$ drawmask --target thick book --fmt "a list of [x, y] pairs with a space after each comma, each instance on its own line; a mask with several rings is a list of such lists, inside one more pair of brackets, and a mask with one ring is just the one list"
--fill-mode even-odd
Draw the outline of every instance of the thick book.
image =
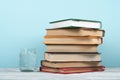
[[69, 62], [51, 62], [46, 60], [42, 60], [41, 63], [42, 66], [51, 67], [56, 68], [60, 68], [73, 67], [87, 67], [100, 66], [100, 62], [102, 61], [84, 61], [72, 62], [73, 61]]
[[89, 36], [85, 37], [81, 36], [45, 36], [44, 39], [44, 43], [47, 44], [102, 44], [102, 38], [98, 37]]
[[89, 28], [93, 28], [98, 29], [102, 27], [102, 25], [101, 21], [90, 20], [76, 19], [71, 19], [73, 18], [69, 19], [59, 20], [51, 22], [50, 23], [51, 28], [71, 28], [76, 27]]
[[100, 66], [88, 67], [79, 67], [65, 68], [55, 68], [43, 66], [41, 66], [40, 69], [40, 71], [45, 72], [56, 73], [65, 74], [78, 73], [92, 72], [104, 71], [105, 69], [105, 67], [104, 66]]
[[92, 36], [103, 37], [105, 32], [104, 30], [96, 29], [80, 28], [62, 28], [58, 29], [46, 29], [47, 34], [45, 34], [49, 36], [49, 35], [62, 36], [60, 35], [69, 36]]
[[96, 52], [45, 52], [44, 56], [44, 60], [50, 61], [53, 62], [51, 61], [55, 62], [59, 62], [72, 61], [101, 61], [101, 54]]
[[70, 44], [66, 45], [68, 44], [64, 45], [65, 44], [61, 45], [63, 44], [59, 45], [51, 44], [50, 45], [46, 45], [46, 51], [49, 52], [98, 52], [98, 45], [73, 45], [75, 44], [72, 45], [68, 45]]

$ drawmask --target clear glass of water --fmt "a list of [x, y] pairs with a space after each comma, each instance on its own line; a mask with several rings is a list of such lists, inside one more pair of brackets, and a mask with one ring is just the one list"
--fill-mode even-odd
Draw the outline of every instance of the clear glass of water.
[[36, 53], [35, 49], [22, 49], [20, 50], [19, 61], [19, 65], [20, 71], [26, 72], [30, 72], [35, 71], [36, 63]]

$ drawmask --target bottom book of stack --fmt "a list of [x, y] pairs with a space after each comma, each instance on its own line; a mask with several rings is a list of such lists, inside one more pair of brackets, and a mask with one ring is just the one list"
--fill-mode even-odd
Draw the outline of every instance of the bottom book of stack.
[[40, 71], [44, 72], [57, 73], [65, 74], [78, 73], [92, 72], [94, 72], [98, 71], [96, 72], [100, 71], [104, 71], [105, 69], [105, 67], [103, 66], [99, 66], [85, 67], [75, 67], [61, 68], [55, 68], [51, 67], [41, 66], [40, 69]]

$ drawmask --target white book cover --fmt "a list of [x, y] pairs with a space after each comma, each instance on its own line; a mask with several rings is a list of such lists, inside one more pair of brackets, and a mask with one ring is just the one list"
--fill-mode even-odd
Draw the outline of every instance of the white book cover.
[[63, 19], [65, 20], [61, 20], [50, 22], [50, 28], [48, 29], [59, 28], [72, 28], [77, 27], [88, 28], [92, 28], [99, 29], [103, 26], [102, 25], [100, 21], [90, 20], [76, 19]]

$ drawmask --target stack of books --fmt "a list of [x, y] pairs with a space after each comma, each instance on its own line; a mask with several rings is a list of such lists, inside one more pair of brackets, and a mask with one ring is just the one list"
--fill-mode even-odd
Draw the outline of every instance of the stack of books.
[[78, 73], [89, 72], [104, 71], [105, 67], [102, 65], [101, 64], [101, 53], [98, 52], [98, 45], [102, 44], [105, 31], [101, 29], [101, 27], [102, 25], [100, 21], [87, 20], [75, 19], [64, 19], [66, 20], [62, 20], [51, 22], [50, 23], [50, 24], [52, 27], [48, 29], [46, 29], [47, 33], [45, 37], [44, 38], [44, 42], [46, 45], [46, 51], [44, 54], [44, 60], [41, 61], [41, 64], [40, 71], [44, 72], [59, 73], [67, 74], [70, 73]]

